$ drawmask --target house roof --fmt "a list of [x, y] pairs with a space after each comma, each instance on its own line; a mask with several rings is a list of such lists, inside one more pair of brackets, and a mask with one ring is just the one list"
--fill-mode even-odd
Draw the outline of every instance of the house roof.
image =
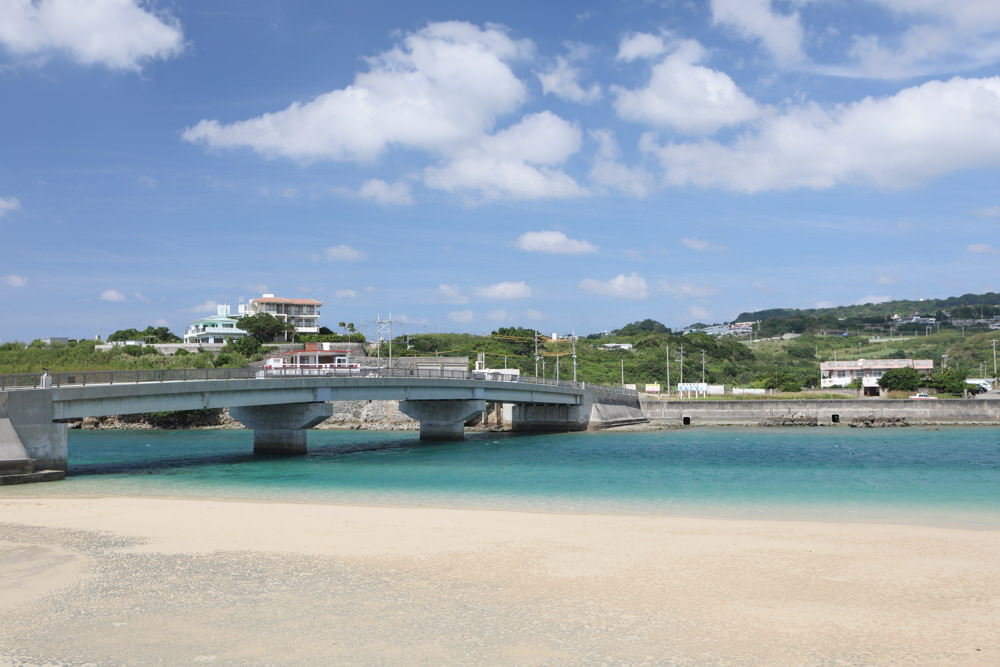
[[296, 350], [283, 352], [281, 356], [299, 356], [306, 355], [329, 356], [349, 356], [351, 351], [345, 350], [327, 350], [307, 349], [305, 350]]
[[820, 363], [821, 370], [836, 370], [869, 369], [885, 370], [903, 368], [914, 368], [918, 370], [933, 370], [933, 360], [909, 359], [861, 359], [859, 360], [825, 361]]

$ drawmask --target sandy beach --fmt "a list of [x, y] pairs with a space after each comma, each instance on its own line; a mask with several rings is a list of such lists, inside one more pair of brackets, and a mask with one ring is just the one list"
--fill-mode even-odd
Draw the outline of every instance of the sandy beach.
[[164, 499], [0, 496], [0, 664], [340, 664], [587, 665], [624, 664], [827, 665], [831, 664], [1000, 665], [1000, 531], [915, 526], [701, 519]]

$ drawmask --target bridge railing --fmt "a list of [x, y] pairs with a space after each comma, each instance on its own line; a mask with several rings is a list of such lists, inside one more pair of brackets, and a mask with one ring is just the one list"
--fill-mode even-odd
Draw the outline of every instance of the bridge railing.
[[0, 390], [22, 388], [32, 388], [91, 385], [96, 384], [115, 384], [183, 381], [192, 380], [235, 379], [246, 379], [255, 377], [253, 369], [245, 368], [210, 368], [202, 369], [113, 370], [101, 371], [58, 372], [49, 374], [20, 374], [0, 375]]
[[264, 377], [354, 377], [379, 378], [424, 378], [515, 382], [572, 388], [592, 388], [603, 392], [630, 395], [636, 394], [635, 390], [618, 387], [527, 376], [514, 378], [480, 372], [421, 367], [393, 367], [384, 365], [376, 366], [330, 369], [302, 367], [290, 368], [263, 369], [252, 367], [234, 368], [179, 369], [89, 371], [0, 375], [0, 390], [51, 387], [186, 381], [191, 380], [211, 380], [248, 379]]
[[257, 372], [257, 377], [351, 377], [374, 378], [423, 378], [515, 382], [580, 389], [588, 387], [607, 393], [633, 396], [639, 393], [635, 390], [622, 387], [592, 384], [523, 375], [516, 377], [485, 371], [469, 371], [424, 367], [400, 366], [359, 366], [332, 368], [328, 366], [314, 366], [300, 365], [295, 367], [262, 369]]

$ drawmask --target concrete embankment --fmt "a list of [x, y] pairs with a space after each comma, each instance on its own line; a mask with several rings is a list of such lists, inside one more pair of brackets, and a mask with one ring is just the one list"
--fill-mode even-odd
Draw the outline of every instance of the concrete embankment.
[[858, 426], [949, 425], [1000, 425], [1000, 399], [952, 399], [930, 400], [882, 399], [828, 400], [691, 400], [666, 401], [653, 399], [641, 399], [642, 411], [653, 427], [696, 426], [827, 426], [850, 425]]

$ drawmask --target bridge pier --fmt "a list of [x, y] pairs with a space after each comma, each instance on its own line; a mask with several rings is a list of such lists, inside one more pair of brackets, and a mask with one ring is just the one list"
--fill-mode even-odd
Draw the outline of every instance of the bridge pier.
[[307, 429], [318, 424], [333, 414], [332, 404], [327, 403], [299, 403], [236, 407], [230, 408], [230, 416], [250, 428], [254, 430], [254, 454], [262, 454], [301, 455], [307, 453]]
[[472, 417], [484, 411], [486, 402], [481, 399], [467, 399], [465, 400], [404, 400], [399, 402], [399, 411], [420, 422], [420, 440], [464, 440], [464, 423]]
[[513, 411], [512, 430], [516, 432], [563, 432], [587, 430], [590, 416], [591, 406], [588, 401], [586, 406], [576, 405], [525, 404], [515, 404]]
[[67, 425], [53, 422], [52, 389], [31, 391], [0, 392], [0, 484], [65, 478], [68, 446]]

